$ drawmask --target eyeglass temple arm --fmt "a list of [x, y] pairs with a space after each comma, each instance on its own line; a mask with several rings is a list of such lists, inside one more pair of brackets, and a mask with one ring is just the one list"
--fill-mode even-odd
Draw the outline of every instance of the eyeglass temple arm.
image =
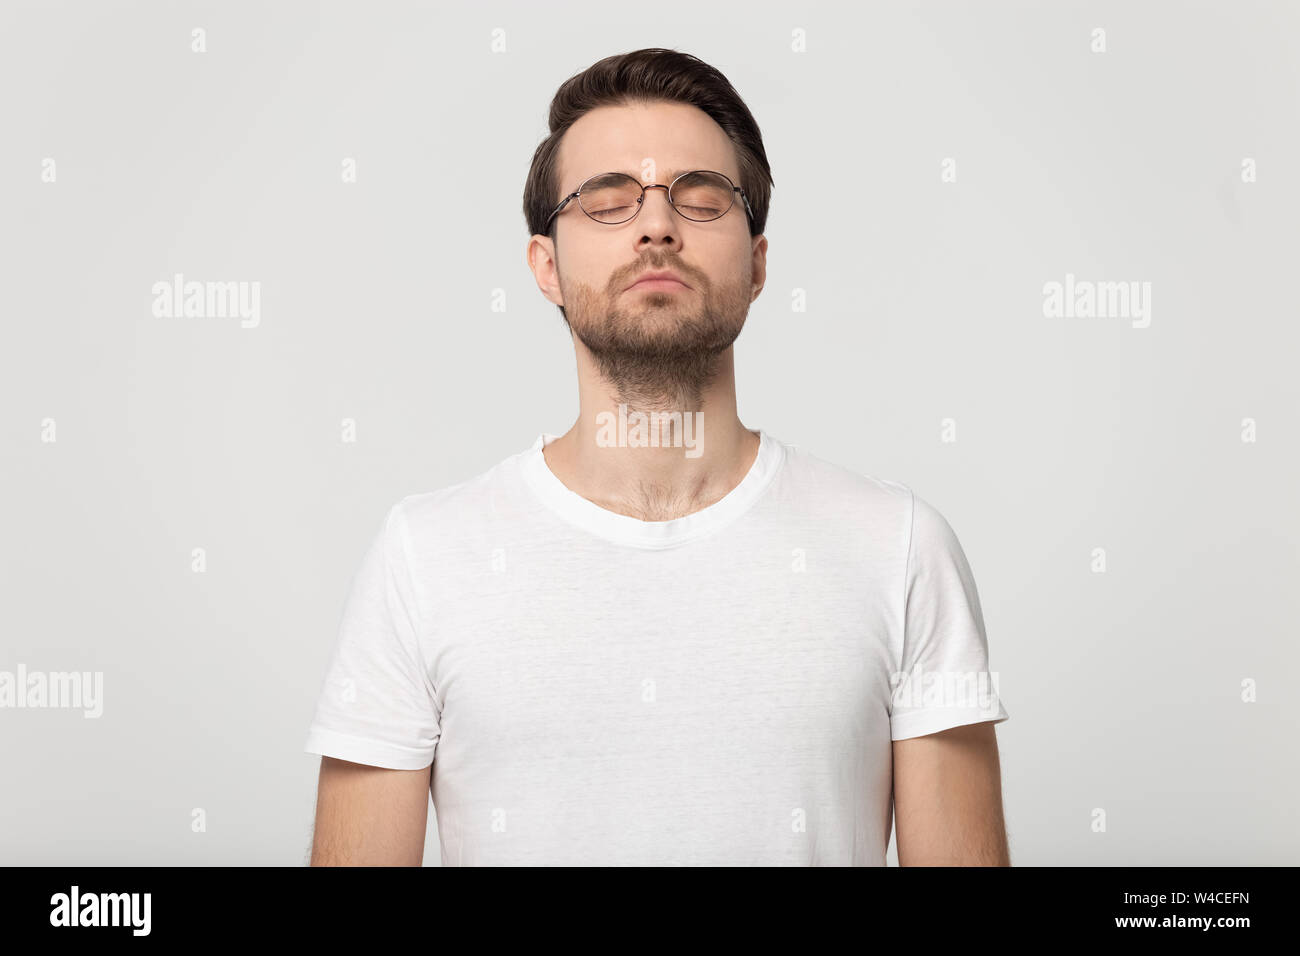
[[551, 222], [554, 218], [564, 207], [570, 201], [579, 195], [579, 191], [575, 191], [564, 198], [556, 207], [548, 217], [544, 234], [549, 235], [549, 227]]
[[747, 196], [743, 188], [734, 186], [733, 189], [737, 192], [739, 192], [744, 202], [747, 213], [751, 221], [755, 218]]

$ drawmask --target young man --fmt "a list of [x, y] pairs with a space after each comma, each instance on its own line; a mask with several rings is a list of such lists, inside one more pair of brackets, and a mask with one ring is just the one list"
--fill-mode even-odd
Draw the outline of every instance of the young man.
[[902, 864], [1008, 864], [994, 724], [1009, 717], [989, 683], [988, 652], [976, 586], [961, 548], [945, 518], [904, 485], [853, 473], [743, 425], [737, 417], [732, 345], [765, 281], [765, 223], [772, 181], [757, 123], [724, 76], [688, 54], [651, 48], [602, 60], [560, 87], [526, 185], [527, 261], [545, 298], [559, 306], [576, 349], [580, 413], [568, 433], [548, 434], [471, 481], [407, 497], [393, 506], [358, 571], [305, 749], [322, 757], [312, 864], [420, 864], [431, 790], [444, 864], [883, 865], [894, 808]]

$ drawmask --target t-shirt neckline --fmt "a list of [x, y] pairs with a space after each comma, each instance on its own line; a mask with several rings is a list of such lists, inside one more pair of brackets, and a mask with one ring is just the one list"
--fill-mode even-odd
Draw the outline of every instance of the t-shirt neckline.
[[776, 476], [785, 460], [784, 445], [763, 429], [757, 429], [760, 441], [756, 458], [742, 480], [721, 499], [693, 513], [665, 521], [646, 521], [606, 509], [572, 491], [552, 472], [545, 460], [542, 448], [559, 436], [543, 431], [523, 456], [521, 464], [524, 477], [543, 503], [564, 520], [602, 538], [627, 546], [654, 549], [673, 547], [711, 532], [739, 517], [753, 505]]

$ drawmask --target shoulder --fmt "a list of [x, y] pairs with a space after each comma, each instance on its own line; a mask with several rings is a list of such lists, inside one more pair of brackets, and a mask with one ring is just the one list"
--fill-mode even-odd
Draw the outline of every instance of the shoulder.
[[866, 530], [871, 534], [893, 536], [907, 552], [950, 551], [957, 545], [956, 535], [942, 511], [927, 498], [915, 492], [911, 485], [902, 481], [846, 467], [794, 445], [786, 444], [787, 466], [790, 498], [806, 502], [818, 513]]
[[786, 444], [787, 473], [790, 486], [804, 497], [826, 509], [835, 511], [847, 519], [868, 517], [900, 522], [909, 522], [913, 495], [909, 486], [899, 481], [882, 477], [869, 472], [856, 470], [829, 460], [795, 445]]
[[507, 517], [511, 507], [518, 507], [512, 492], [515, 486], [520, 455], [512, 455], [471, 478], [429, 490], [405, 495], [390, 506], [384, 520], [388, 535], [401, 540], [407, 548], [430, 544], [435, 540], [444, 542], [473, 533], [487, 522]]

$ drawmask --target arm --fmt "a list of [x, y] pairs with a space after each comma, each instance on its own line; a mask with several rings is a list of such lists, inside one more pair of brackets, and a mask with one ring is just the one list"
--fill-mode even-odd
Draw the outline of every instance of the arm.
[[398, 770], [360, 764], [322, 756], [319, 778], [315, 826], [310, 866], [420, 866], [423, 859], [432, 765], [419, 770]]
[[1010, 866], [1001, 797], [1000, 770], [994, 724], [986, 721], [893, 742], [895, 823], [899, 866], [936, 865], [980, 866]]

